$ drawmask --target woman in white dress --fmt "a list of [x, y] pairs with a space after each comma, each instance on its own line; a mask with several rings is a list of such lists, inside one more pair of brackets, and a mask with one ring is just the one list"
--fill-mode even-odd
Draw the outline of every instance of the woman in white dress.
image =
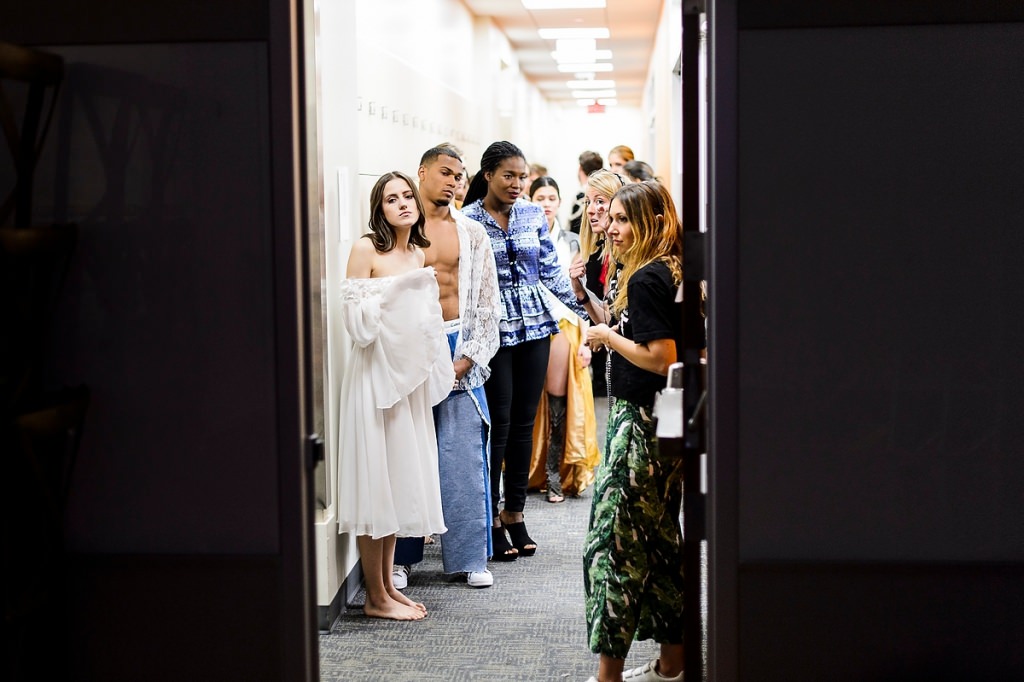
[[341, 282], [342, 318], [353, 343], [342, 381], [338, 486], [339, 533], [355, 533], [362, 564], [366, 593], [364, 611], [368, 616], [404, 620], [419, 620], [427, 614], [424, 605], [408, 598], [393, 586], [392, 577], [396, 536], [422, 536], [445, 532], [440, 497], [437, 448], [431, 407], [445, 398], [453, 386], [454, 372], [443, 326], [437, 283], [432, 268], [425, 268], [422, 247], [430, 245], [423, 234], [423, 209], [413, 181], [396, 170], [382, 176], [371, 190], [371, 232], [358, 240], [351, 249], [345, 280]]

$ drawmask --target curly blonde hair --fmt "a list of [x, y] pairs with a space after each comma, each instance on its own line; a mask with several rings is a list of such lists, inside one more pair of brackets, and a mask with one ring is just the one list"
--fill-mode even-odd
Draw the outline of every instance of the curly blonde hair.
[[[588, 175], [587, 186], [594, 189], [608, 200], [609, 204], [615, 193], [625, 184], [625, 180], [617, 174], [605, 169], [599, 169]], [[585, 259], [599, 251], [598, 236], [594, 234], [590, 227], [585, 209], [580, 224], [580, 234], [581, 251]], [[604, 248], [606, 254], [608, 248], [606, 239]]]

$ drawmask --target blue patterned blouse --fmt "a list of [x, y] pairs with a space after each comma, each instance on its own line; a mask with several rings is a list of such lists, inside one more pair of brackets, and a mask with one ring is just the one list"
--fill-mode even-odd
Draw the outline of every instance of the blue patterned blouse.
[[558, 332], [557, 316], [551, 311], [542, 289], [546, 288], [582, 318], [587, 319], [585, 310], [578, 304], [570, 283], [558, 261], [556, 250], [548, 235], [547, 221], [540, 206], [520, 198], [511, 207], [507, 234], [483, 207], [483, 198], [463, 207], [463, 213], [484, 225], [490, 238], [495, 259], [503, 314], [499, 327], [502, 347], [547, 337]]

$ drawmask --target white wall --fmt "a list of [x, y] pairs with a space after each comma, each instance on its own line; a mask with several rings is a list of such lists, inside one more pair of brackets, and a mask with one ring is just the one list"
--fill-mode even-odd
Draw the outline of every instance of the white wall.
[[355, 539], [337, 534], [334, 504], [338, 401], [345, 340], [337, 321], [334, 283], [343, 271], [350, 237], [358, 221], [358, 125], [356, 68], [358, 59], [355, 5], [347, 0], [320, 1], [318, 8], [319, 35], [317, 40], [320, 106], [320, 138], [323, 168], [323, 199], [325, 280], [322, 284], [327, 319], [324, 348], [326, 372], [325, 389], [325, 438], [327, 450], [327, 509], [320, 513], [316, 523], [317, 599], [321, 607], [330, 604], [343, 581], [355, 563]]
[[681, 195], [682, 145], [681, 91], [679, 76], [673, 72], [681, 54], [681, 43], [682, 17], [680, 0], [666, 0], [656, 36], [649, 69], [647, 85], [642, 106], [647, 135], [644, 146], [644, 157], [637, 149], [638, 158], [642, 158], [650, 163], [658, 177], [669, 185], [678, 205]]
[[642, 111], [633, 107], [607, 107], [605, 113], [589, 115], [585, 106], [553, 109], [547, 121], [540, 125], [537, 130], [536, 155], [528, 155], [530, 161], [544, 164], [560, 186], [562, 202], [560, 214], [563, 222], [567, 222], [573, 198], [579, 186], [577, 178], [578, 158], [581, 152], [589, 150], [598, 152], [607, 163], [608, 152], [616, 145], [624, 144], [632, 148], [640, 159], [645, 137]]
[[449, 0], [391, 0], [385, 3], [362, 0], [355, 3], [356, 13], [358, 60], [354, 69], [359, 97], [359, 171], [371, 178], [369, 185], [384, 172], [398, 170], [413, 174], [422, 152], [440, 142], [449, 141], [463, 148], [478, 144], [477, 115], [478, 105], [473, 97], [473, 74], [469, 48], [473, 38], [473, 19], [460, 3]]

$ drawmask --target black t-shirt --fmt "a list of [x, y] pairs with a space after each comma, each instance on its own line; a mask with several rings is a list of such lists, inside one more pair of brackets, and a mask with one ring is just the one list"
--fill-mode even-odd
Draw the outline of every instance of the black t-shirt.
[[[632, 275], [628, 283], [628, 303], [619, 322], [619, 334], [640, 344], [659, 339], [674, 339], [679, 357], [683, 348], [682, 303], [675, 300], [678, 287], [673, 281], [671, 271], [664, 262], [656, 261], [645, 266]], [[653, 404], [656, 393], [666, 386], [666, 377], [637, 367], [618, 353], [611, 353], [611, 395], [639, 405], [649, 406]]]
[[[585, 265], [586, 281], [586, 287], [600, 298], [604, 298], [604, 284], [601, 280], [601, 276], [603, 268], [604, 255], [600, 249], [590, 256]], [[603, 246], [603, 239], [598, 243]]]

